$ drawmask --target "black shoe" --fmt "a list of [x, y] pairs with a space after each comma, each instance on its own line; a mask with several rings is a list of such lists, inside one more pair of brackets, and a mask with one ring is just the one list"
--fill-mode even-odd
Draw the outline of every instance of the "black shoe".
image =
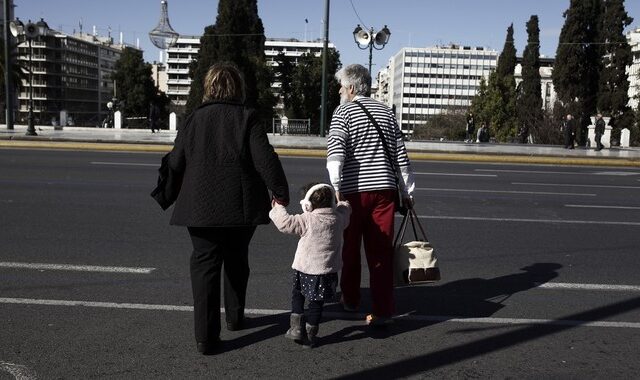
[[232, 331], [236, 331], [244, 329], [245, 325], [245, 319], [246, 318], [242, 317], [235, 322], [227, 322], [227, 330]]
[[212, 342], [197, 342], [197, 348], [198, 352], [204, 355], [212, 355], [218, 352], [221, 345], [221, 342], [219, 338], [218, 339]]

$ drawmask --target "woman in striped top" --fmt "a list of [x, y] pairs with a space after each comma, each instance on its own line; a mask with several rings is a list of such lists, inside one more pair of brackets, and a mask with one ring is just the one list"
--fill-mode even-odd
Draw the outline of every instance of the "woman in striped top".
[[393, 111], [385, 105], [369, 97], [371, 77], [367, 69], [360, 65], [354, 64], [345, 67], [336, 73], [336, 78], [341, 85], [340, 91], [341, 103], [334, 112], [329, 130], [327, 167], [331, 183], [339, 200], [348, 200], [352, 206], [351, 222], [344, 235], [343, 266], [340, 283], [342, 292], [342, 303], [345, 310], [356, 311], [360, 302], [360, 242], [364, 240], [365, 252], [370, 274], [370, 285], [372, 300], [372, 313], [367, 318], [367, 323], [373, 325], [383, 325], [390, 322], [395, 309], [393, 295], [393, 266], [394, 200], [398, 186], [401, 190], [404, 206], [413, 207], [414, 180], [404, 142]]

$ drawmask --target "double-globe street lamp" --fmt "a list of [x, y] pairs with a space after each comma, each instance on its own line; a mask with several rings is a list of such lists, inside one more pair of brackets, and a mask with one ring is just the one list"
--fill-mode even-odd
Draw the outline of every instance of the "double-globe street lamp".
[[369, 65], [368, 67], [370, 75], [372, 76], [371, 70], [372, 66], [372, 51], [375, 47], [376, 50], [382, 50], [389, 40], [391, 33], [386, 24], [383, 29], [379, 31], [375, 31], [372, 26], [369, 30], [361, 28], [363, 27], [358, 24], [353, 33], [354, 41], [361, 50], [369, 49]]
[[33, 70], [32, 59], [33, 53], [32, 40], [42, 36], [46, 36], [49, 30], [47, 23], [41, 18], [37, 23], [32, 23], [31, 20], [25, 25], [17, 18], [9, 24], [12, 35], [20, 40], [21, 38], [28, 40], [29, 50], [29, 90], [28, 113], [28, 127], [26, 133], [29, 136], [35, 136], [37, 135], [34, 124], [33, 105]]

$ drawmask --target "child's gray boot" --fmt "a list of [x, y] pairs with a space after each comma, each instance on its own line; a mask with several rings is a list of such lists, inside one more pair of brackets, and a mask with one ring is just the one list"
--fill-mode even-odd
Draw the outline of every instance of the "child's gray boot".
[[304, 342], [304, 347], [307, 348], [313, 348], [317, 346], [318, 344], [318, 340], [317, 336], [319, 328], [319, 326], [317, 325], [311, 325], [307, 323], [306, 326], [306, 334], [307, 336]]
[[295, 342], [300, 342], [304, 340], [305, 336], [304, 326], [305, 324], [303, 314], [291, 313], [290, 318], [290, 327], [286, 333], [285, 338], [291, 339], [297, 341]]

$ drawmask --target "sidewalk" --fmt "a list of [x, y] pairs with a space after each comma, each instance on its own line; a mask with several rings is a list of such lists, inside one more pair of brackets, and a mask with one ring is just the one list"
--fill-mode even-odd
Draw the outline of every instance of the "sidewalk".
[[[577, 148], [573, 150], [567, 150], [560, 146], [521, 144], [467, 143], [460, 142], [410, 141], [406, 145], [412, 159], [527, 163], [626, 166], [640, 167], [640, 148], [615, 148], [598, 151], [591, 149]], [[36, 126], [37, 136], [25, 136], [26, 126], [17, 124], [14, 130], [7, 130], [4, 125], [0, 125], [0, 147], [107, 150], [151, 151], [158, 152], [169, 151], [178, 132], [163, 130], [158, 133], [152, 133], [146, 129], [114, 129], [66, 127], [62, 130], [55, 130], [50, 126]], [[279, 153], [285, 155], [323, 157], [326, 153], [326, 138], [315, 136], [282, 136], [269, 133], [269, 140]]]

